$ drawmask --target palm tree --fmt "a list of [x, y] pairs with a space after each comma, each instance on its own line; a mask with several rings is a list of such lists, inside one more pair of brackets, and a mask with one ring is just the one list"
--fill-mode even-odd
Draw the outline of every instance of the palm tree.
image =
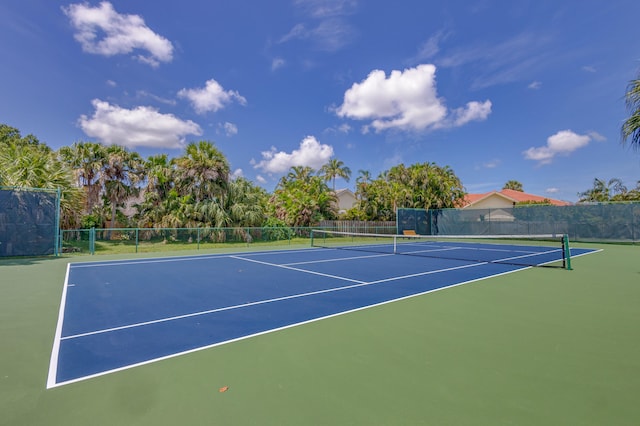
[[109, 203], [111, 208], [111, 228], [115, 227], [115, 223], [117, 208], [123, 206], [127, 199], [138, 194], [138, 187], [135, 185], [138, 183], [142, 161], [138, 153], [127, 151], [124, 147], [117, 145], [111, 145], [106, 150], [106, 154], [107, 162], [103, 172], [103, 181], [105, 196]]
[[627, 91], [625, 95], [625, 101], [627, 109], [630, 115], [624, 123], [623, 123], [621, 131], [623, 144], [626, 144], [629, 139], [632, 148], [640, 151], [640, 75], [639, 78], [631, 81], [627, 87]]
[[351, 170], [345, 166], [343, 162], [335, 158], [331, 158], [329, 162], [321, 167], [320, 172], [326, 182], [332, 180], [333, 184], [332, 188], [335, 193], [335, 183], [336, 177], [340, 177], [348, 182], [350, 178], [351, 174]]
[[196, 203], [209, 198], [222, 197], [228, 185], [230, 168], [227, 160], [223, 153], [217, 149], [213, 143], [206, 141], [201, 141], [197, 143], [190, 143], [186, 149], [185, 155], [174, 160], [174, 164], [177, 166], [176, 175], [177, 179], [175, 183], [182, 195], [193, 194]]
[[294, 166], [290, 168], [289, 174], [282, 178], [286, 181], [299, 181], [308, 182], [313, 174], [314, 173], [314, 169], [308, 166]]
[[[4, 186], [17, 187], [60, 189], [61, 196], [60, 200], [61, 228], [72, 228], [77, 226], [79, 221], [78, 213], [84, 200], [82, 190], [74, 185], [72, 171], [64, 162], [59, 161], [55, 153], [47, 146], [41, 143], [33, 136], [22, 138], [18, 131], [7, 126], [2, 126], [0, 141], [0, 184]], [[7, 132], [8, 128], [16, 132]]]
[[627, 189], [621, 180], [617, 178], [611, 179], [608, 181], [596, 178], [595, 177], [592, 188], [584, 192], [578, 194], [579, 198], [579, 202], [604, 202], [611, 201], [611, 199], [617, 195], [621, 195], [626, 193]]
[[523, 187], [522, 183], [516, 180], [510, 180], [505, 183], [505, 184], [502, 189], [508, 189], [523, 192]]
[[96, 206], [100, 204], [100, 196], [103, 188], [102, 173], [107, 161], [106, 149], [103, 145], [93, 142], [78, 142], [69, 147], [63, 147], [58, 151], [59, 157], [73, 169], [77, 184], [84, 189], [86, 196], [85, 212], [91, 214]]
[[251, 181], [243, 178], [237, 178], [230, 182], [228, 194], [225, 209], [228, 211], [232, 226], [260, 226], [264, 222], [265, 216], [265, 208], [267, 196], [266, 191], [259, 187], [254, 185]]
[[167, 154], [161, 154], [150, 156], [142, 167], [144, 171], [143, 184], [141, 188], [143, 199], [140, 203], [136, 205], [138, 226], [145, 227], [152, 227], [161, 222], [164, 215], [169, 212], [169, 207], [172, 206], [171, 199], [175, 184], [175, 170], [168, 158]]

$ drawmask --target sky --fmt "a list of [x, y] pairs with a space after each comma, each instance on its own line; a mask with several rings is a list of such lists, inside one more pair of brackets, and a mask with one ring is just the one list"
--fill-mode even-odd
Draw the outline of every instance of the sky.
[[431, 163], [452, 168], [470, 194], [500, 190], [509, 179], [521, 182], [525, 192], [575, 202], [579, 193], [592, 188], [594, 179], [620, 178], [631, 189], [640, 178], [640, 152], [621, 145], [620, 127], [627, 115], [623, 98], [628, 83], [640, 73], [640, 3], [636, 0], [461, 0], [441, 1], [419, 0], [253, 0], [215, 1], [123, 0], [76, 2], [51, 0], [7, 0], [0, 3], [0, 122], [31, 134], [54, 149], [81, 141], [123, 145], [147, 157], [161, 152], [177, 158], [189, 142], [210, 141], [228, 158], [234, 176], [243, 176], [270, 191], [292, 166], [309, 166], [317, 170], [332, 157], [342, 161], [353, 172], [350, 180], [337, 179], [336, 187], [353, 189], [360, 170], [368, 170], [373, 177], [397, 164]]

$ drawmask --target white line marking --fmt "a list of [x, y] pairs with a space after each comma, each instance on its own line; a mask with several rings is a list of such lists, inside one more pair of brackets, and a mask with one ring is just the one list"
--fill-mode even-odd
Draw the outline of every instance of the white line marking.
[[[62, 382], [55, 382], [62, 324], [68, 277], [71, 264], [68, 264], [57, 326], [47, 384], [47, 389], [61, 386], [82, 381], [168, 359], [211, 348], [294, 327], [375, 307], [398, 301], [420, 296], [438, 291], [509, 274], [532, 268], [524, 266], [510, 271], [482, 277], [421, 292], [382, 302], [328, 315], [297, 323], [290, 324], [285, 326], [256, 333], [208, 345], [125, 366]], [[389, 279], [320, 291], [314, 293], [337, 291], [341, 289], [352, 288], [400, 279], [403, 277], [396, 277]], [[95, 334], [123, 328], [132, 328], [136, 324], [128, 326], [90, 333]], [[487, 264], [487, 262], [456, 267], [460, 269]], [[571, 256], [577, 257], [602, 251], [602, 249]], [[314, 294], [308, 293], [286, 297], [291, 298], [301, 297]], [[183, 317], [202, 315], [210, 311], [203, 313], [196, 313], [184, 315]], [[421, 274], [424, 275], [439, 272], [437, 271], [429, 271]], [[252, 304], [268, 303], [270, 301], [259, 301]], [[219, 308], [219, 310], [233, 309], [234, 307]], [[168, 321], [172, 319], [155, 320], [155, 322]], [[419, 274], [412, 274], [404, 277], [408, 278]], [[441, 272], [457, 268], [449, 268]], [[240, 258], [242, 260], [250, 261], [252, 260]], [[72, 338], [72, 335], [64, 339]], [[144, 325], [151, 322], [139, 324]], [[299, 270], [303, 272], [309, 271]]]
[[237, 256], [229, 256], [232, 258], [249, 262], [285, 269], [326, 277], [332, 278], [340, 280], [358, 283], [362, 284], [366, 284], [366, 282], [362, 281], [339, 276], [312, 271], [307, 270], [284, 265], [265, 262], [253, 259], [245, 258]]
[[341, 258], [336, 258], [319, 260], [299, 262], [289, 263], [283, 264], [283, 266], [290, 266], [297, 265], [312, 264], [329, 262], [348, 261], [360, 259], [367, 259], [379, 257], [383, 257], [394, 256], [394, 254], [378, 254], [376, 255], [369, 255], [357, 256]]
[[[356, 284], [314, 291], [252, 302], [186, 314], [154, 320], [147, 321], [83, 333], [62, 337], [61, 340], [67, 340], [138, 327], [166, 322], [231, 310], [281, 301], [334, 292], [360, 287], [409, 278], [418, 276], [427, 275], [459, 269], [474, 267], [486, 264], [487, 263], [477, 263], [473, 264], [430, 271], [426, 272], [388, 278], [371, 282], [367, 282], [310, 271], [278, 265], [272, 265], [297, 271], [356, 283]], [[265, 263], [249, 259], [237, 258], [240, 260], [264, 264]]]
[[358, 311], [424, 295], [430, 293], [471, 283], [507, 274], [530, 268], [524, 267], [515, 270], [462, 282], [443, 287], [438, 288], [382, 302], [324, 316], [305, 321], [284, 326], [220, 342], [157, 358], [97, 373], [58, 383], [54, 383], [51, 387], [56, 387], [78, 382], [125, 370], [180, 356], [247, 339], [315, 322], [356, 312]]
[[50, 361], [47, 383], [47, 389], [55, 386], [56, 382], [58, 362], [60, 345], [62, 332], [62, 328], [64, 320], [64, 313], [66, 301], [67, 286], [69, 277], [70, 267], [70, 262], [67, 266], [63, 288], [56, 329], [54, 339]]
[[125, 265], [171, 262], [226, 258], [235, 255], [239, 255], [262, 256], [275, 254], [296, 253], [321, 250], [325, 251], [328, 249], [315, 248], [311, 248], [288, 250], [280, 250], [257, 252], [243, 252], [195, 255], [159, 258], [139, 259], [132, 259], [119, 261], [115, 260], [91, 261], [71, 263], [72, 268], [95, 267], [118, 265], [118, 266]]

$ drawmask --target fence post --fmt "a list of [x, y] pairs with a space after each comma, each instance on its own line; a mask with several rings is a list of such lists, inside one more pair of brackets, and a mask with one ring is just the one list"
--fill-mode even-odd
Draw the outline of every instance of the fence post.
[[91, 255], [94, 255], [95, 253], [95, 236], [96, 234], [95, 227], [92, 227], [89, 231], [89, 250]]
[[135, 245], [136, 249], [135, 252], [138, 253], [139, 235], [139, 228], [136, 228], [135, 231]]

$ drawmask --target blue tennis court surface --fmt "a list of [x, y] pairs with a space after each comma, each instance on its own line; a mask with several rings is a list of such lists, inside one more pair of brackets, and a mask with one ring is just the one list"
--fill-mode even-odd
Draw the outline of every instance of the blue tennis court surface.
[[[47, 384], [50, 388], [280, 329], [384, 303], [527, 268], [523, 266], [499, 263], [372, 253], [320, 248], [312, 249], [118, 261], [71, 263], [67, 269]], [[499, 250], [491, 248], [495, 260], [533, 256], [540, 265], [562, 258], [561, 250], [556, 247], [501, 246]], [[573, 248], [572, 257], [593, 251]], [[481, 245], [472, 250], [485, 251]], [[548, 273], [571, 273], [559, 270]]]

